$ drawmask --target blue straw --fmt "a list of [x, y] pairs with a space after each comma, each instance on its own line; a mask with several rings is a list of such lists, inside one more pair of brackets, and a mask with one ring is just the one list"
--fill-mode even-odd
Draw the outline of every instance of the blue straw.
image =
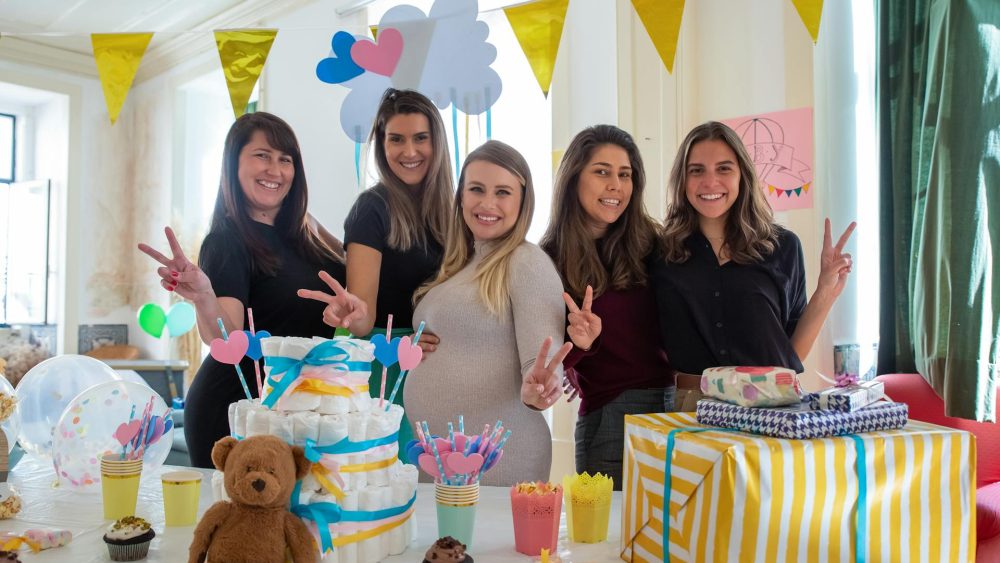
[[464, 436], [464, 416], [460, 414], [458, 417], [458, 421], [459, 433], [463, 434]]
[[512, 432], [511, 430], [507, 430], [496, 446], [484, 462], [483, 467], [483, 472], [487, 470], [487, 468], [493, 461], [501, 450], [508, 439]]
[[454, 431], [454, 427], [452, 423], [448, 421], [448, 427], [449, 439], [451, 446], [453, 452], [456, 451], [456, 447]]
[[[238, 362], [233, 364], [235, 368], [244, 391], [247, 399], [252, 401], [252, 396], [249, 389], [244, 375]], [[224, 341], [228, 341], [228, 334], [224, 325], [222, 318], [218, 317], [217, 319], [218, 325], [222, 334]]]
[[[431, 440], [429, 440], [432, 452], [439, 470], [441, 478], [441, 482], [445, 484], [449, 484], [441, 458], [435, 442], [432, 438]], [[425, 420], [422, 424], [426, 435], [430, 436], [429, 428]]]
[[[401, 372], [394, 385], [386, 406], [384, 411], [388, 412], [390, 407], [393, 403], [395, 397], [400, 388], [404, 378], [408, 372], [408, 370]], [[416, 332], [414, 339], [411, 344], [413, 346], [417, 345], [425, 327], [425, 322], [421, 321]]]

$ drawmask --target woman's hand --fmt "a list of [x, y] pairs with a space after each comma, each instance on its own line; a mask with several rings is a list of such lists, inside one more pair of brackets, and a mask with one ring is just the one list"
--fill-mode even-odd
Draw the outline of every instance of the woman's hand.
[[589, 350], [602, 331], [602, 323], [600, 317], [592, 313], [593, 292], [592, 287], [587, 285], [582, 307], [578, 307], [573, 299], [569, 294], [564, 292], [563, 298], [570, 312], [567, 317], [568, 322], [567, 333], [573, 344], [584, 351]]
[[365, 302], [344, 289], [340, 283], [325, 271], [319, 271], [319, 277], [332, 289], [333, 295], [320, 291], [303, 289], [299, 289], [297, 293], [299, 297], [316, 300], [327, 304], [323, 314], [323, 322], [331, 327], [340, 328], [346, 328], [354, 321], [367, 315], [367, 306]]
[[435, 334], [425, 329], [421, 334], [420, 339], [417, 344], [423, 351], [424, 356], [435, 351], [440, 342], [440, 338]]
[[842, 252], [856, 227], [856, 222], [852, 222], [840, 237], [836, 245], [832, 245], [831, 226], [830, 220], [826, 218], [822, 253], [820, 262], [821, 266], [817, 287], [817, 293], [825, 296], [832, 301], [839, 297], [845, 286], [853, 265], [851, 254]]
[[143, 243], [138, 244], [139, 250], [151, 257], [162, 265], [157, 271], [161, 278], [160, 284], [168, 291], [173, 291], [182, 297], [193, 302], [196, 306], [208, 299], [212, 299], [216, 297], [210, 281], [205, 273], [195, 264], [186, 257], [174, 233], [170, 227], [165, 227], [165, 233], [172, 255], [170, 259], [151, 247]]
[[535, 362], [529, 371], [524, 375], [521, 390], [522, 403], [542, 411], [557, 401], [561, 393], [561, 378], [557, 374], [557, 370], [572, 348], [572, 343], [568, 342], [563, 344], [550, 361], [546, 362], [546, 358], [553, 341], [552, 337], [547, 337], [542, 344]]
[[564, 368], [563, 384], [563, 394], [568, 395], [566, 403], [570, 403], [582, 396], [578, 378], [578, 374], [574, 368]]

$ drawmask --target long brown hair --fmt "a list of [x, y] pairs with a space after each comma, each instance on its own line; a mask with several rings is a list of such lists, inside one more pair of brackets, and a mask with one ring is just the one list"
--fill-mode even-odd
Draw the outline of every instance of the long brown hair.
[[220, 184], [209, 232], [219, 232], [229, 227], [235, 230], [250, 252], [253, 271], [273, 276], [281, 266], [279, 257], [274, 253], [255, 227], [249, 214], [247, 201], [238, 177], [240, 152], [256, 131], [262, 131], [271, 147], [292, 157], [294, 175], [290, 188], [274, 220], [274, 228], [282, 239], [303, 258], [316, 265], [328, 260], [340, 260], [339, 256], [322, 240], [310, 225], [307, 218], [308, 190], [299, 144], [290, 126], [280, 118], [267, 112], [256, 112], [243, 115], [233, 123], [225, 140]]
[[[385, 91], [380, 102], [369, 138], [369, 142], [374, 151], [380, 181], [372, 190], [386, 201], [390, 220], [388, 246], [405, 252], [415, 245], [426, 247], [428, 230], [436, 241], [444, 245], [447, 232], [449, 206], [453, 191], [452, 170], [448, 155], [447, 136], [439, 111], [430, 99], [416, 91], [390, 88]], [[390, 169], [385, 150], [386, 127], [389, 120], [397, 114], [423, 114], [428, 120], [433, 151], [426, 174], [420, 187], [415, 189], [404, 184]]]
[[475, 161], [485, 161], [503, 168], [520, 180], [522, 189], [517, 221], [508, 232], [495, 241], [490, 250], [476, 268], [475, 278], [478, 282], [480, 296], [489, 311], [497, 316], [504, 314], [509, 308], [509, 276], [511, 259], [514, 253], [524, 242], [531, 223], [534, 207], [534, 191], [529, 167], [523, 156], [512, 147], [499, 141], [491, 140], [480, 146], [468, 155], [463, 165], [451, 212], [442, 265], [434, 279], [418, 289], [414, 296], [415, 303], [424, 297], [431, 288], [446, 281], [463, 269], [473, 258], [474, 239], [471, 231], [465, 222], [462, 211], [462, 198], [465, 187], [465, 177], [468, 166]]
[[[656, 240], [656, 224], [646, 211], [643, 201], [645, 174], [643, 162], [638, 148], [631, 135], [619, 128], [611, 125], [597, 125], [583, 130], [574, 137], [561, 160], [554, 182], [551, 218], [540, 245], [552, 258], [569, 294], [581, 300], [588, 284], [593, 287], [595, 296], [602, 294], [610, 288], [621, 289], [645, 285], [648, 279], [645, 260]], [[627, 153], [632, 171], [632, 193], [630, 201], [621, 217], [611, 225], [599, 240], [595, 240], [588, 226], [586, 213], [579, 199], [578, 183], [581, 174], [598, 147], [609, 144], [620, 147]]]
[[669, 191], [672, 195], [663, 228], [661, 240], [665, 257], [668, 262], [685, 262], [691, 255], [684, 242], [700, 228], [698, 213], [687, 199], [686, 190], [687, 165], [691, 149], [696, 144], [704, 141], [717, 140], [724, 142], [735, 153], [740, 174], [739, 193], [726, 218], [724, 244], [732, 261], [745, 264], [759, 261], [774, 251], [779, 230], [773, 219], [773, 213], [760, 188], [754, 164], [741, 139], [731, 128], [719, 122], [711, 121], [702, 124], [691, 130], [679, 147], [669, 179]]

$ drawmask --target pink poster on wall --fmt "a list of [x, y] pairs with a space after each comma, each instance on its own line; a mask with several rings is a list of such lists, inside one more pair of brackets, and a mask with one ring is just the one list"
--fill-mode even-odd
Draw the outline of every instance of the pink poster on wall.
[[813, 117], [811, 108], [796, 109], [722, 120], [740, 136], [755, 164], [760, 184], [771, 207], [776, 211], [811, 208], [813, 204]]

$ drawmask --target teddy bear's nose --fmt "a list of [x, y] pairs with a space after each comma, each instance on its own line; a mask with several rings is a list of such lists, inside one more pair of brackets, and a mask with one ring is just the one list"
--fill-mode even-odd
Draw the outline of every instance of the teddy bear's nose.
[[260, 479], [257, 479], [252, 482], [252, 486], [256, 491], [261, 492], [265, 488], [266, 484], [264, 480]]

